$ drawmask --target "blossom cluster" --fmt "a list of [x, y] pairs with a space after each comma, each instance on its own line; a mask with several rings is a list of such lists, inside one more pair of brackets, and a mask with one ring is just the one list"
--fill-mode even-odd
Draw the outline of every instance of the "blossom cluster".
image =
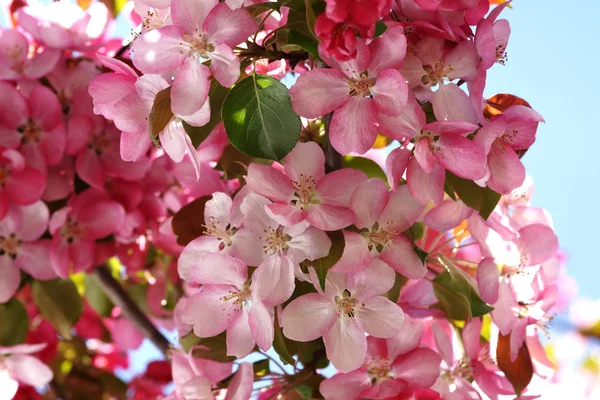
[[[520, 159], [534, 142], [542, 116], [517, 96], [503, 95], [494, 103], [483, 98], [488, 69], [505, 62], [510, 26], [500, 15], [509, 2], [490, 8], [490, 1], [344, 0], [271, 2], [199, 0], [133, 0], [121, 12], [134, 27], [129, 44], [111, 37], [114, 13], [102, 1], [79, 6], [63, 0], [46, 5], [13, 1], [9, 10], [14, 26], [0, 31], [0, 323], [15, 327], [0, 333], [0, 386], [8, 388], [0, 398], [31, 395], [31, 388], [47, 386], [58, 396], [88, 396], [92, 385], [106, 397], [120, 398], [115, 369], [128, 367], [127, 350], [139, 348], [150, 327], [177, 332], [178, 342], [164, 350], [166, 361], [155, 361], [128, 383], [131, 398], [208, 399], [285, 398], [292, 395], [320, 399], [435, 399], [454, 400], [541, 395], [554, 368], [539, 336], [569, 298], [562, 256], [549, 212], [531, 205], [533, 186]], [[102, 270], [120, 289], [106, 290]], [[252, 364], [246, 357], [254, 353], [266, 358]], [[286, 367], [270, 356], [272, 347]], [[115, 302], [115, 296], [129, 296], [129, 301]], [[337, 374], [323, 371], [331, 363]], [[292, 81], [289, 91], [279, 80]], [[76, 384], [85, 378], [89, 389]]]

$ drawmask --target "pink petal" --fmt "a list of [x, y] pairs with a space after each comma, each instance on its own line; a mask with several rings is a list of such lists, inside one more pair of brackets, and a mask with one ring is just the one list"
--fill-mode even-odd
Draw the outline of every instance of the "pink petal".
[[118, 350], [125, 351], [132, 349], [137, 349], [142, 343], [144, 339], [144, 335], [136, 328], [132, 322], [125, 318], [118, 318], [114, 323], [110, 333], [112, 337], [115, 345]]
[[253, 364], [247, 362], [239, 364], [238, 369], [229, 384], [226, 392], [225, 400], [246, 400], [251, 397], [254, 381], [254, 375]]
[[317, 293], [309, 293], [295, 299], [286, 306], [281, 316], [281, 320], [283, 327], [283, 332], [286, 337], [293, 340], [304, 342], [312, 341], [326, 334], [337, 320], [337, 308], [334, 302], [326, 298]]
[[148, 131], [141, 131], [139, 132], [122, 132], [120, 140], [120, 155], [124, 161], [137, 161], [146, 154], [152, 145]]
[[419, 347], [424, 331], [423, 323], [417, 319], [413, 319], [407, 315], [404, 316], [404, 321], [400, 330], [397, 335], [387, 339], [388, 357], [389, 359], [394, 360], [400, 355], [406, 353]]
[[43, 280], [51, 279], [57, 276], [49, 264], [50, 254], [51, 240], [47, 239], [43, 239], [32, 243], [23, 243], [20, 247], [17, 258], [15, 261], [15, 265], [36, 279]]
[[405, 355], [401, 356], [394, 362], [393, 367], [394, 375], [397, 379], [401, 379], [414, 386], [426, 388], [434, 384], [439, 375], [440, 371], [441, 357], [433, 350], [426, 348], [418, 348]]
[[409, 95], [403, 112], [398, 116], [379, 115], [380, 131], [384, 134], [398, 140], [404, 140], [404, 138], [413, 138], [419, 133], [426, 122], [426, 116], [417, 100], [413, 95]]
[[353, 296], [364, 302], [387, 292], [394, 286], [395, 274], [394, 270], [381, 260], [374, 258], [370, 262], [365, 268], [358, 271], [348, 273], [346, 280], [346, 286]]
[[227, 44], [219, 44], [210, 55], [211, 59], [211, 70], [216, 80], [222, 85], [226, 87], [231, 87], [237, 81], [240, 76], [240, 62], [238, 57], [234, 54], [232, 49]]
[[454, 83], [440, 85], [439, 89], [434, 93], [432, 101], [434, 113], [438, 121], [465, 121], [474, 124], [478, 124], [478, 117], [467, 94], [463, 91]]
[[490, 304], [495, 304], [498, 300], [500, 276], [500, 272], [496, 264], [492, 258], [484, 258], [479, 264], [477, 268], [477, 281], [480, 297], [486, 302]]
[[48, 225], [49, 217], [49, 210], [45, 203], [39, 201], [30, 205], [18, 207], [22, 217], [22, 223], [18, 231], [18, 238], [24, 241], [33, 241], [39, 239], [46, 230]]
[[400, 72], [394, 69], [387, 69], [377, 75], [376, 84], [370, 90], [372, 94], [375, 105], [379, 113], [392, 116], [399, 116], [404, 110], [408, 102], [409, 89], [405, 79]]
[[321, 230], [330, 231], [338, 230], [346, 227], [354, 223], [354, 213], [349, 209], [344, 207], [334, 206], [326, 204], [319, 204], [310, 206], [307, 213], [306, 220], [313, 226]]
[[327, 356], [335, 368], [341, 372], [349, 372], [361, 367], [364, 361], [367, 348], [367, 343], [365, 333], [360, 327], [354, 318], [339, 317], [329, 331], [322, 337], [325, 345]]
[[194, 333], [199, 337], [210, 337], [218, 335], [230, 326], [232, 322], [240, 313], [237, 306], [230, 301], [225, 301], [221, 298], [230, 294], [231, 286], [214, 285], [216, 286], [205, 286], [201, 292], [190, 297], [187, 301], [181, 317], [183, 322], [194, 326]]
[[396, 25], [395, 26], [389, 25], [384, 35], [372, 41], [369, 45], [371, 59], [369, 67], [369, 74], [375, 76], [379, 79], [378, 72], [391, 69], [396, 70], [400, 68], [406, 54], [406, 49], [407, 45], [403, 27]]
[[262, 303], [258, 302], [252, 304], [249, 313], [249, 318], [248, 320], [250, 329], [255, 342], [261, 350], [266, 351], [272, 347], [274, 336], [274, 325], [273, 316]]
[[333, 271], [340, 272], [350, 272], [359, 270], [365, 267], [370, 262], [372, 257], [368, 248], [369, 239], [355, 232], [343, 231], [345, 244], [344, 251], [340, 259], [332, 268]]
[[285, 157], [285, 173], [292, 181], [301, 182], [301, 181], [311, 179], [318, 183], [325, 175], [325, 157], [323, 151], [317, 143], [313, 142], [302, 143], [298, 142], [292, 151]]
[[364, 307], [358, 309], [357, 315], [361, 325], [368, 334], [377, 337], [386, 338], [391, 337], [398, 333], [402, 325], [404, 318], [404, 314], [401, 307], [384, 297], [377, 296], [365, 302]]
[[405, 148], [397, 148], [391, 151], [386, 159], [385, 168], [388, 184], [392, 190], [396, 190], [398, 188], [398, 184], [399, 180], [403, 178], [403, 175], [407, 167], [408, 161], [411, 156], [411, 151]]
[[274, 203], [266, 206], [267, 209], [271, 218], [281, 225], [285, 226], [289, 226], [298, 224], [304, 221], [308, 212], [296, 206], [291, 204], [286, 204]]
[[274, 201], [277, 201], [286, 203], [293, 199], [294, 188], [289, 178], [282, 173], [270, 166], [253, 163], [249, 166], [246, 180], [249, 187], [255, 192]]
[[192, 0], [171, 0], [171, 16], [173, 23], [182, 27], [190, 34], [192, 34], [198, 29], [202, 33], [204, 24], [211, 10], [217, 6], [218, 2], [217, 0], [208, 0], [200, 2]]
[[358, 186], [351, 197], [350, 206], [355, 215], [355, 219], [354, 224], [360, 229], [365, 227], [370, 229], [378, 219], [379, 215], [387, 205], [390, 194], [387, 186], [380, 178], [371, 178]]
[[453, 353], [451, 339], [448, 334], [442, 327], [441, 322], [436, 322], [438, 323], [434, 323], [432, 328], [434, 339], [435, 344], [438, 351], [447, 365], [453, 365], [454, 358]]
[[42, 173], [32, 168], [25, 167], [22, 171], [15, 171], [14, 169], [5, 182], [5, 192], [10, 202], [20, 205], [27, 205], [33, 203], [39, 199], [45, 188], [45, 179]]
[[80, 215], [80, 222], [84, 224], [88, 235], [95, 239], [99, 239], [107, 236], [112, 233], [116, 232], [125, 219], [125, 210], [119, 203], [110, 201], [100, 201], [86, 208]]
[[410, 279], [419, 279], [424, 277], [427, 271], [427, 268], [415, 253], [413, 244], [402, 234], [393, 237], [393, 242], [384, 248], [380, 256], [380, 258], [401, 274]]
[[187, 116], [195, 113], [202, 108], [207, 99], [210, 86], [209, 78], [210, 74], [209, 68], [204, 65], [199, 63], [193, 58], [189, 58], [184, 62], [175, 75], [171, 90], [171, 108], [174, 114], [178, 116]]
[[428, 138], [423, 138], [418, 140], [414, 148], [414, 157], [415, 159], [426, 173], [430, 173], [436, 165], [437, 161], [432, 152], [432, 141]]
[[330, 128], [330, 137], [332, 146], [342, 154], [347, 154], [353, 152], [362, 154], [369, 150], [377, 138], [378, 129], [377, 124], [377, 113], [375, 105], [371, 98], [351, 97], [345, 105], [335, 111], [332, 118]]
[[371, 381], [368, 374], [360, 370], [356, 370], [347, 374], [339, 373], [330, 378], [323, 381], [320, 385], [319, 390], [324, 397], [329, 400], [359, 400], [361, 397], [361, 393], [371, 387]]
[[92, 149], [85, 149], [76, 157], [76, 171], [83, 181], [89, 184], [89, 185], [100, 189], [104, 187], [105, 179], [105, 171], [100, 159]]
[[136, 39], [133, 45], [134, 56], [133, 61], [134, 65], [141, 71], [147, 74], [156, 74], [170, 71], [175, 69], [182, 65], [188, 54], [189, 48], [183, 44], [184, 29], [176, 25], [168, 25], [146, 33]]
[[395, 231], [400, 232], [404, 231], [414, 224], [420, 216], [423, 211], [425, 206], [417, 201], [410, 195], [408, 187], [405, 185], [400, 187], [395, 191], [390, 193], [388, 203], [378, 217], [378, 222], [383, 226]]
[[243, 308], [238, 318], [234, 321], [232, 326], [227, 331], [226, 339], [227, 351], [227, 355], [231, 355], [239, 358], [243, 358], [249, 354], [255, 346], [255, 343], [249, 323], [248, 309]]
[[462, 337], [467, 357], [472, 360], [476, 360], [479, 356], [480, 349], [481, 347], [480, 343], [480, 339], [482, 324], [482, 320], [479, 318], [473, 318], [472, 320], [466, 322], [462, 332]]
[[445, 170], [442, 166], [438, 165], [435, 166], [431, 173], [426, 173], [420, 166], [415, 158], [411, 158], [408, 163], [407, 170], [407, 181], [410, 194], [418, 201], [425, 204], [431, 201], [437, 204], [441, 202], [444, 196]]
[[183, 128], [184, 127], [173, 118], [168, 124], [163, 132], [159, 133], [159, 140], [166, 154], [176, 163], [178, 163], [182, 161], [185, 155], [187, 146], [186, 145], [186, 138], [187, 134]]
[[468, 218], [472, 214], [474, 210], [467, 206], [460, 200], [456, 201], [449, 199], [443, 201], [428, 212], [422, 221], [428, 226], [440, 232], [449, 230], [459, 225], [464, 220]]
[[451, 80], [462, 78], [470, 79], [476, 74], [478, 64], [480, 59], [473, 41], [465, 40], [460, 43], [444, 57], [444, 63], [452, 69], [448, 74], [448, 78]]
[[366, 396], [363, 398], [393, 398], [402, 392], [407, 387], [406, 383], [398, 379], [388, 379], [386, 380], [382, 380], [375, 382], [371, 388], [362, 393], [362, 396]]
[[294, 111], [299, 115], [308, 118], [317, 118], [338, 109], [346, 104], [351, 99], [349, 95], [349, 86], [344, 75], [341, 71], [334, 69], [315, 69], [307, 72], [301, 75], [289, 91]]
[[218, 4], [209, 13], [204, 24], [203, 29], [206, 35], [206, 39], [214, 43], [223, 43], [232, 48], [243, 42], [257, 30], [258, 24], [252, 17], [247, 10], [243, 9], [233, 10], [225, 4]]
[[337, 206], [350, 207], [350, 200], [355, 190], [360, 184], [368, 179], [363, 171], [347, 168], [343, 168], [329, 173], [319, 180], [316, 188], [319, 197], [324, 203]]
[[288, 243], [288, 255], [294, 263], [299, 263], [307, 259], [313, 261], [328, 255], [331, 247], [331, 241], [325, 232], [313, 227], [308, 227], [303, 233], [295, 235]]
[[488, 158], [488, 166], [490, 173], [490, 177], [486, 184], [492, 189], [502, 194], [508, 194], [514, 189], [520, 186], [524, 182], [526, 174], [525, 168], [515, 151], [510, 146], [504, 145], [499, 145], [496, 141], [492, 146]]
[[13, 378], [22, 383], [35, 387], [40, 388], [49, 383], [53, 377], [53, 372], [49, 367], [37, 358], [29, 355], [14, 354], [3, 361]]
[[439, 150], [434, 153], [440, 164], [458, 176], [467, 179], [477, 180], [484, 177], [487, 171], [486, 166], [486, 157], [482, 148], [471, 140], [458, 135], [449, 135], [442, 135], [435, 145]]
[[0, 303], [4, 303], [11, 299], [16, 292], [20, 284], [21, 278], [20, 270], [15, 266], [13, 260], [9, 257], [5, 255], [0, 256], [0, 274], [2, 274], [2, 278], [0, 281]]
[[200, 284], [225, 285], [229, 285], [242, 288], [248, 277], [247, 272], [247, 266], [241, 261], [233, 257], [216, 253], [204, 253], [196, 249], [197, 244], [193, 241], [186, 246], [179, 259], [178, 266], [179, 273], [186, 281]]
[[526, 265], [536, 265], [541, 264], [555, 256], [559, 248], [558, 239], [553, 229], [545, 225], [539, 224], [533, 224], [525, 227], [519, 230], [519, 236], [516, 241], [521, 257], [522, 263]]
[[258, 266], [252, 276], [252, 284], [251, 289], [253, 294], [253, 298], [263, 302], [267, 305], [273, 306], [281, 304], [290, 298], [295, 288], [294, 281], [294, 266], [288, 257], [275, 255], [268, 258]]

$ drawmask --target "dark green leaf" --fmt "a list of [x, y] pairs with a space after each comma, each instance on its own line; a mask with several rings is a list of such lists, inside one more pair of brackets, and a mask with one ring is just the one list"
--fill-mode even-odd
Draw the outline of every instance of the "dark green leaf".
[[193, 356], [205, 359], [221, 362], [231, 362], [237, 359], [233, 356], [228, 356], [227, 354], [226, 337], [224, 333], [217, 336], [208, 338], [202, 338], [197, 345], [198, 347], [194, 348], [192, 352]]
[[482, 218], [487, 219], [496, 206], [501, 196], [501, 195], [486, 187], [484, 188], [480, 187], [473, 181], [461, 178], [446, 170], [446, 181], [445, 186], [447, 194], [448, 193], [454, 192], [466, 205], [478, 211]]
[[518, 397], [531, 381], [534, 372], [532, 360], [526, 342], [523, 343], [514, 362], [511, 359], [510, 353], [511, 346], [510, 339], [510, 335], [504, 336], [499, 332], [498, 343], [496, 350], [496, 357], [498, 366], [512, 385]]
[[[315, 59], [320, 60], [318, 52], [318, 41], [315, 39], [307, 36], [295, 30], [289, 30], [288, 37], [287, 41], [288, 45], [293, 45], [297, 46], [311, 54]], [[285, 45], [282, 50], [286, 51]]]
[[341, 230], [335, 231], [326, 232], [331, 241], [332, 244], [328, 255], [322, 258], [312, 261], [306, 260], [302, 263], [302, 267], [305, 268], [313, 267], [318, 277], [322, 289], [325, 290], [325, 281], [328, 270], [338, 262], [344, 252], [345, 242], [343, 233]]
[[342, 166], [345, 168], [350, 168], [363, 171], [369, 178], [378, 178], [382, 180], [387, 184], [387, 177], [385, 173], [379, 165], [375, 162], [369, 159], [362, 157], [348, 156], [344, 156], [342, 162]]
[[423, 237], [424, 231], [424, 224], [421, 222], [417, 222], [404, 232], [404, 234], [408, 236], [410, 240], [414, 242], [418, 240], [419, 240]]
[[287, 89], [282, 83], [275, 79], [265, 75], [253, 74], [244, 79], [231, 89], [222, 107], [222, 117], [229, 140], [234, 147], [249, 156], [268, 159], [280, 160], [294, 148], [300, 136], [301, 126], [300, 118], [293, 110], [291, 100]]
[[191, 332], [186, 335], [180, 338], [179, 342], [183, 350], [187, 353], [193, 347], [199, 344], [202, 340], [202, 339], [198, 337], [192, 332]]
[[416, 245], [414, 245], [414, 250], [415, 252], [418, 256], [421, 261], [421, 262], [425, 263], [426, 260], [428, 256], [428, 252], [425, 251]]
[[317, 37], [315, 33], [314, 28], [316, 20], [316, 15], [315, 11], [311, 2], [311, 0], [305, 0], [306, 16], [306, 21], [313, 38], [316, 39]]
[[283, 334], [281, 328], [279, 324], [277, 308], [275, 308], [274, 327], [274, 341], [273, 345], [274, 349], [277, 353], [284, 364], [294, 364], [295, 360], [294, 359], [288, 350], [286, 343], [286, 339]]
[[211, 116], [209, 121], [207, 124], [200, 127], [195, 127], [190, 125], [185, 122], [183, 124], [184, 128], [189, 136], [194, 147], [198, 147], [209, 135], [217, 124], [221, 121], [221, 111], [223, 103], [229, 91], [229, 89], [222, 86], [215, 80], [211, 83], [211, 87], [209, 93], [209, 101], [211, 112]]
[[309, 400], [312, 398], [313, 390], [312, 388], [306, 385], [300, 384], [295, 387], [296, 391], [300, 396], [302, 399]]
[[270, 367], [269, 365], [270, 361], [267, 357], [267, 359], [260, 360], [253, 363], [253, 367], [255, 376], [260, 377], [267, 375], [270, 373]]
[[272, 10], [279, 11], [282, 3], [276, 2], [264, 2], [262, 3], [253, 4], [245, 8], [254, 18], [265, 12]]
[[106, 317], [110, 316], [110, 314], [113, 308], [113, 304], [104, 292], [94, 276], [86, 273], [85, 278], [85, 297], [89, 305], [101, 316]]
[[19, 300], [18, 301], [15, 297], [6, 303], [0, 305], [0, 346], [11, 346], [23, 343], [27, 335], [29, 320], [28, 315], [26, 310]]
[[498, 193], [492, 190], [488, 187], [484, 187], [482, 191], [483, 197], [483, 204], [480, 209], [479, 213], [483, 219], [487, 220], [495, 208], [501, 198], [501, 194]]
[[82, 310], [82, 302], [75, 285], [70, 279], [55, 279], [46, 281], [34, 281], [32, 285], [32, 291], [35, 302], [40, 312], [48, 322], [52, 324], [60, 335], [67, 340], [71, 340], [71, 330], [81, 316]]
[[384, 34], [387, 30], [387, 25], [382, 21], [378, 21], [375, 26], [375, 33], [374, 38], [376, 38]]
[[400, 294], [401, 290], [408, 281], [408, 278], [398, 273], [396, 273], [395, 280], [393, 287], [385, 294], [387, 298], [391, 301], [395, 303], [398, 301]]
[[182, 246], [186, 245], [190, 242], [204, 233], [205, 229], [204, 211], [206, 202], [213, 198], [209, 196], [204, 196], [189, 203], [180, 209], [175, 215], [172, 220], [172, 228], [174, 233], [177, 237], [177, 243]]
[[150, 138], [151, 138], [154, 144], [160, 147], [158, 140], [158, 135], [163, 132], [163, 131], [173, 116], [171, 109], [171, 105], [170, 92], [171, 88], [170, 86], [157, 93], [151, 110], [148, 118]]

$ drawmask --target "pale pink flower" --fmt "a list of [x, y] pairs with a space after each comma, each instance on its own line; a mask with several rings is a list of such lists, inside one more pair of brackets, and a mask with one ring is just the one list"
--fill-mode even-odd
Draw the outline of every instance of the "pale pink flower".
[[50, 239], [39, 239], [47, 229], [49, 217], [49, 212], [47, 207], [41, 200], [27, 206], [11, 206], [8, 213], [0, 222], [0, 273], [3, 277], [0, 286], [0, 302], [6, 302], [12, 297], [18, 288], [21, 281], [21, 269], [36, 279], [51, 279], [56, 275], [47, 262], [50, 249]]
[[[240, 74], [239, 58], [233, 53], [233, 47], [246, 40], [256, 29], [258, 25], [245, 9], [231, 10], [227, 4], [219, 4], [217, 0], [172, 0], [171, 5], [171, 17], [173, 25], [164, 26], [146, 33], [136, 40], [133, 46], [133, 62], [141, 72], [154, 74], [175, 71], [172, 87], [172, 110], [177, 115], [193, 115], [206, 104], [210, 84], [208, 77], [212, 74], [223, 86], [230, 87], [236, 82]], [[211, 59], [210, 69], [201, 62]]]
[[46, 184], [43, 173], [33, 168], [26, 166], [25, 159], [22, 154], [15, 150], [11, 149], [3, 150], [0, 146], [0, 219], [4, 217], [8, 212], [10, 204], [21, 205], [28, 205], [37, 201], [41, 196], [44, 190]]
[[367, 347], [366, 333], [374, 337], [388, 338], [396, 334], [402, 326], [404, 315], [400, 307], [381, 295], [389, 290], [394, 284], [395, 272], [383, 262], [374, 258], [369, 265], [357, 272], [343, 274], [330, 271], [327, 275], [324, 293], [320, 289], [320, 284], [315, 284], [320, 293], [310, 293], [297, 298], [287, 305], [282, 314], [283, 334], [290, 339], [303, 342], [312, 341], [322, 336], [325, 344], [327, 356], [335, 368], [342, 372], [350, 372], [364, 364]]
[[326, 174], [324, 166], [325, 158], [322, 149], [314, 142], [298, 143], [285, 159], [285, 174], [272, 167], [255, 163], [249, 166], [247, 178], [247, 183], [251, 190], [275, 202], [267, 207], [271, 213], [284, 225], [294, 225], [306, 220], [313, 226], [322, 230], [337, 230], [352, 224], [354, 220], [354, 213], [348, 208], [351, 196], [357, 186], [363, 181], [367, 179], [365, 174], [361, 171], [350, 169], [342, 169]]
[[29, 42], [26, 37], [18, 31], [13, 29], [0, 29], [0, 79], [7, 80], [16, 80], [24, 78], [29, 79], [38, 79], [45, 75], [54, 68], [60, 57], [60, 51], [53, 49], [41, 47], [30, 52]]
[[46, 343], [31, 345], [26, 344], [9, 347], [0, 347], [0, 389], [1, 387], [0, 396], [1, 400], [11, 400], [15, 395], [19, 387], [19, 383], [39, 388], [43, 387], [51, 381], [53, 377], [53, 372], [47, 365], [31, 354], [40, 351], [46, 347]]
[[227, 330], [227, 354], [242, 358], [251, 352], [256, 343], [264, 352], [271, 347], [274, 336], [273, 308], [268, 303], [278, 304], [282, 301], [278, 297], [282, 291], [272, 292], [271, 276], [257, 276], [258, 269], [254, 274], [251, 283], [248, 279], [248, 269], [245, 263], [233, 257], [214, 253], [204, 253], [198, 261], [196, 267], [188, 270], [182, 277], [188, 282], [203, 285], [200, 292], [189, 298], [181, 315], [182, 322], [193, 326], [194, 333], [199, 337], [213, 337]]
[[397, 69], [403, 61], [406, 50], [406, 40], [402, 26], [390, 26], [384, 35], [374, 40], [368, 46], [359, 40], [356, 58], [346, 62], [339, 63], [322, 55], [332, 69], [315, 69], [302, 74], [290, 90], [290, 94], [295, 112], [299, 115], [308, 118], [316, 118], [333, 112], [329, 133], [333, 147], [342, 154], [354, 152], [362, 154], [369, 150], [377, 138], [378, 128], [382, 116], [398, 116], [405, 108], [409, 92], [405, 79]]
[[363, 398], [376, 399], [396, 396], [409, 387], [426, 388], [434, 384], [440, 373], [439, 368], [441, 357], [434, 351], [426, 347], [420, 347], [420, 341], [423, 334], [423, 324], [406, 316], [402, 327], [396, 335], [386, 340], [372, 336], [367, 337], [367, 354], [363, 366], [356, 370], [349, 373], [340, 373], [322, 382], [320, 386], [320, 390], [326, 400], [358, 400]]
[[408, 194], [408, 188], [404, 186], [393, 192], [389, 191], [385, 183], [377, 178], [371, 178], [357, 187], [351, 199], [350, 205], [356, 216], [354, 224], [361, 232], [344, 231], [345, 246], [343, 255], [333, 268], [336, 272], [350, 272], [362, 269], [374, 258], [378, 258], [406, 277], [416, 279], [424, 277], [427, 270], [424, 264], [415, 253], [413, 243], [402, 233], [415, 223], [425, 207]]

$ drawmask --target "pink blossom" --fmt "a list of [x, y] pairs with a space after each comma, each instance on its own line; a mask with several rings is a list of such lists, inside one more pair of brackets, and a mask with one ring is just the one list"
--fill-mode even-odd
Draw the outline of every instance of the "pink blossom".
[[393, 192], [389, 192], [384, 182], [377, 178], [372, 178], [358, 186], [351, 199], [350, 205], [356, 216], [355, 225], [361, 232], [344, 231], [345, 245], [343, 256], [332, 269], [339, 272], [349, 272], [361, 269], [368, 265], [372, 258], [378, 258], [405, 276], [412, 279], [422, 278], [426, 272], [426, 268], [415, 252], [413, 243], [402, 233], [416, 222], [424, 207], [410, 196], [406, 187], [402, 187]]
[[49, 383], [53, 377], [53, 372], [47, 365], [31, 354], [41, 350], [47, 345], [45, 343], [34, 345], [20, 345], [9, 347], [0, 347], [0, 386], [3, 390], [0, 394], [0, 399], [5, 400], [10, 400], [16, 393], [20, 383], [38, 388], [42, 387]]
[[285, 307], [282, 316], [283, 334], [290, 339], [303, 342], [312, 341], [322, 336], [326, 347], [327, 356], [338, 370], [345, 373], [355, 370], [364, 364], [367, 350], [367, 341], [365, 333], [375, 337], [388, 338], [396, 334], [402, 325], [404, 315], [400, 307], [380, 295], [392, 288], [394, 281], [394, 271], [382, 261], [375, 259], [361, 271], [346, 274], [328, 272], [324, 292], [306, 294], [295, 299]]
[[26, 166], [24, 156], [16, 150], [9, 149], [3, 150], [0, 146], [0, 219], [4, 217], [7, 213], [11, 204], [18, 205], [30, 205], [37, 201], [43, 193], [45, 185], [45, 180], [43, 174], [37, 170]]
[[28, 40], [23, 34], [16, 30], [0, 29], [0, 79], [9, 80], [17, 80], [22, 78], [33, 79], [38, 79], [45, 75], [54, 68], [60, 57], [60, 53], [58, 50], [46, 48], [39, 48], [30, 50], [30, 46]]
[[354, 220], [354, 213], [348, 208], [351, 196], [354, 190], [362, 181], [366, 180], [366, 175], [361, 171], [350, 169], [341, 169], [325, 175], [324, 166], [325, 159], [322, 149], [314, 142], [298, 143], [285, 159], [285, 174], [269, 166], [254, 163], [249, 166], [247, 179], [247, 183], [251, 190], [275, 202], [267, 207], [271, 213], [284, 225], [294, 225], [306, 220], [313, 226], [322, 230], [337, 230], [352, 224]]
[[405, 108], [408, 96], [408, 89], [405, 79], [397, 70], [403, 61], [406, 50], [406, 40], [403, 30], [400, 26], [390, 26], [384, 35], [372, 41], [368, 46], [362, 41], [357, 42], [357, 55], [351, 61], [339, 63], [322, 55], [332, 69], [315, 69], [302, 74], [296, 83], [290, 90], [290, 94], [295, 112], [299, 115], [308, 118], [316, 118], [333, 112], [329, 133], [333, 147], [342, 154], [354, 152], [362, 154], [371, 148], [376, 139], [381, 116], [398, 116]]

